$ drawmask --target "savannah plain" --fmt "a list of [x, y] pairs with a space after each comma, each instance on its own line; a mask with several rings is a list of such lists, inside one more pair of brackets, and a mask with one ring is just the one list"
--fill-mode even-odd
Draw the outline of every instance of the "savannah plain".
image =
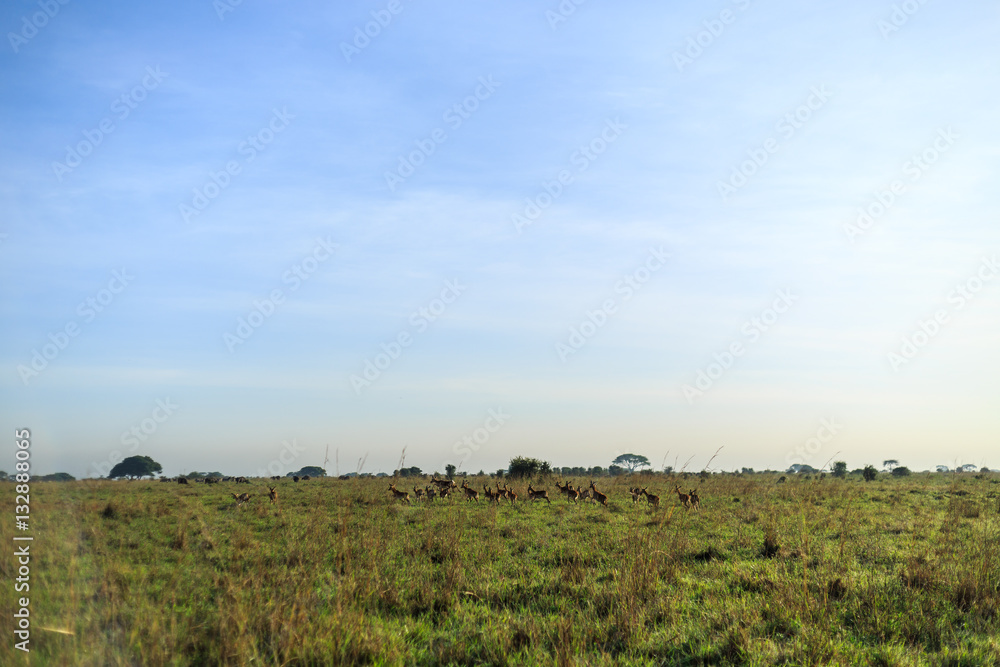
[[[414, 500], [412, 479], [396, 480], [412, 502], [394, 499], [387, 479], [277, 481], [277, 503], [268, 499], [269, 480], [211, 485], [131, 481], [32, 482], [31, 653], [16, 652], [10, 634], [0, 647], [0, 663], [44, 665], [494, 665], [521, 664], [597, 665], [914, 665], [971, 666], [1000, 664], [1000, 475], [918, 473], [903, 479], [882, 475], [870, 483], [853, 474], [844, 479], [760, 474], [695, 476], [642, 475], [594, 479], [609, 503], [571, 502], [554, 487], [558, 477], [531, 480], [552, 499], [527, 502], [526, 480], [509, 481], [519, 500], [488, 503], [481, 490], [490, 477], [466, 477], [480, 499]], [[14, 557], [1, 560], [3, 617], [11, 619], [16, 602]], [[700, 508], [683, 507], [674, 485], [699, 490]], [[661, 497], [658, 508], [628, 493], [638, 483]], [[13, 521], [3, 521], [0, 531], [4, 544], [13, 544]], [[252, 494], [248, 503], [234, 503], [231, 492]], [[12, 500], [14, 484], [1, 484]]]

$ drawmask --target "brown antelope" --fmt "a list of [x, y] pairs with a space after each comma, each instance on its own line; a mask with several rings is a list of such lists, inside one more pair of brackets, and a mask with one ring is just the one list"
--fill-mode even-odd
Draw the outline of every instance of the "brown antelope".
[[575, 503], [579, 500], [580, 496], [580, 490], [573, 487], [572, 483], [566, 483], [567, 491], [566, 490], [567, 500]]
[[433, 500], [437, 495], [437, 491], [431, 486], [427, 486], [425, 490], [426, 496], [428, 500]]
[[424, 490], [421, 489], [416, 486], [413, 487], [415, 499], [419, 501], [423, 498], [424, 494]]
[[269, 495], [270, 503], [272, 504], [276, 503], [278, 499], [278, 495], [276, 489], [273, 487], [269, 487]]
[[457, 484], [453, 480], [449, 479], [439, 480], [432, 476], [431, 483], [441, 488], [446, 488], [453, 489], [457, 488]]
[[249, 493], [245, 493], [238, 495], [232, 492], [231, 495], [236, 502], [237, 506], [241, 506], [245, 503], [249, 501], [251, 497]]
[[591, 481], [590, 486], [594, 500], [600, 503], [606, 507], [608, 499], [606, 495], [598, 491], [593, 481]]
[[678, 496], [680, 503], [686, 508], [690, 508], [691, 504], [690, 496], [681, 492], [679, 488], [679, 485], [675, 485], [675, 491]]
[[701, 508], [700, 507], [700, 498], [698, 494], [697, 495], [697, 490], [690, 490], [688, 495], [690, 500], [691, 506], [697, 509]]
[[479, 499], [479, 493], [467, 485], [467, 481], [463, 480], [462, 486], [461, 487], [465, 494], [467, 501], [475, 500], [477, 503]]
[[537, 490], [533, 489], [530, 483], [529, 483], [527, 491], [529, 500], [534, 501], [538, 499], [545, 499], [550, 505], [551, 503], [546, 489]]
[[641, 494], [645, 496], [648, 504], [653, 506], [659, 508], [660, 497], [656, 495], [649, 494], [646, 487], [643, 487], [640, 491]]
[[397, 490], [394, 483], [389, 485], [389, 489], [393, 494], [393, 498], [398, 500], [405, 501], [408, 505], [410, 502], [410, 498], [408, 493], [403, 491]]
[[484, 496], [488, 502], [494, 502], [499, 504], [500, 494], [499, 490], [495, 492], [486, 484], [484, 482]]
[[579, 498], [582, 500], [593, 500], [593, 495], [590, 489], [584, 488], [577, 490]]
[[632, 496], [633, 502], [635, 504], [637, 504], [639, 498], [642, 494], [642, 490], [638, 487], [633, 488], [629, 486], [629, 491]]
[[508, 487], [505, 481], [504, 489], [507, 499], [512, 503], [516, 503], [518, 498], [517, 493], [512, 489]]
[[447, 487], [440, 487], [438, 490], [439, 497], [442, 499], [448, 498], [452, 492], [452, 489]]

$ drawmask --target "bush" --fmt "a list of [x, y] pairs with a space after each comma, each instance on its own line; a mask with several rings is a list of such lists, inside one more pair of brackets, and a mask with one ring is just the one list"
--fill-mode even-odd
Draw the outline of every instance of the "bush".
[[873, 481], [877, 477], [878, 473], [877, 469], [871, 465], [867, 465], [862, 472], [864, 479], [868, 482]]
[[538, 459], [527, 457], [516, 457], [511, 459], [508, 468], [508, 477], [512, 478], [531, 477], [538, 475], [545, 475], [551, 473], [551, 468], [549, 463]]
[[847, 474], [847, 466], [846, 462], [842, 461], [834, 462], [834, 468], [832, 473], [834, 477], [839, 478], [845, 478]]
[[900, 466], [893, 469], [891, 473], [894, 477], [903, 477], [908, 476], [912, 473], [908, 468], [904, 466]]

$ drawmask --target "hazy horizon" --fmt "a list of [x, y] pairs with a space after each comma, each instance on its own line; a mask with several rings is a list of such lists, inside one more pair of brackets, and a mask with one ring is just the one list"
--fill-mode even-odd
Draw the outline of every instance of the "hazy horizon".
[[42, 0], [3, 7], [0, 257], [0, 426], [33, 430], [32, 472], [94, 476], [116, 456], [149, 455], [170, 475], [197, 470], [247, 476], [278, 462], [283, 473], [339, 456], [340, 472], [393, 472], [405, 446], [407, 467], [495, 471], [520, 454], [564, 466], [606, 467], [622, 452], [698, 471], [721, 446], [712, 469], [777, 469], [844, 459], [852, 469], [894, 458], [914, 471], [963, 464], [1000, 468], [1000, 347], [1000, 239], [995, 186], [1000, 63], [989, 57], [1000, 20], [994, 3], [761, 3], [739, 0], [673, 7], [643, 2], [460, 3], [383, 0], [363, 4], [187, 2], [150, 6], [114, 1], [97, 6]]

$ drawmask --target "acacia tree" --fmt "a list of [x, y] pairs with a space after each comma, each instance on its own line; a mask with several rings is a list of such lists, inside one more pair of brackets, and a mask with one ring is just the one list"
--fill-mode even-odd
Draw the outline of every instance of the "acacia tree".
[[899, 461], [897, 460], [891, 459], [883, 461], [883, 469], [888, 471], [893, 469], [899, 466]]
[[612, 461], [612, 466], [618, 466], [626, 468], [631, 472], [635, 472], [636, 469], [642, 467], [652, 467], [647, 457], [630, 453], [626, 453], [619, 456]]
[[113, 467], [108, 476], [108, 479], [114, 479], [123, 477], [127, 477], [131, 479], [137, 479], [146, 476], [153, 476], [158, 473], [162, 472], [162, 466], [148, 456], [133, 456], [125, 459]]

